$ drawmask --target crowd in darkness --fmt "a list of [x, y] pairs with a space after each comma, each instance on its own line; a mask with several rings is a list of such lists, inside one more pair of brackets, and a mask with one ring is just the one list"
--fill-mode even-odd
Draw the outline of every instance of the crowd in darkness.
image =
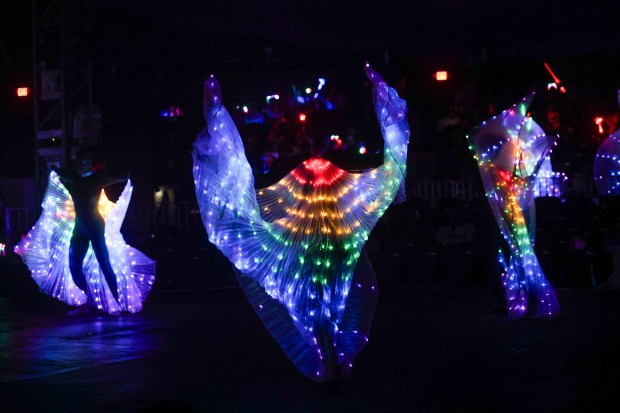
[[267, 97], [262, 105], [255, 104], [241, 105], [232, 108], [231, 114], [238, 128], [246, 150], [246, 155], [254, 173], [256, 187], [265, 187], [277, 181], [308, 158], [320, 156], [347, 170], [367, 168], [382, 160], [379, 129], [369, 132], [371, 117], [351, 119], [346, 93], [336, 85], [328, 84], [320, 90], [309, 89], [300, 93], [283, 95], [274, 95]]
[[[535, 247], [541, 264], [554, 285], [589, 288], [604, 283], [613, 271], [613, 239], [617, 232], [618, 203], [614, 197], [593, 197], [570, 185], [571, 176], [591, 167], [597, 149], [603, 139], [618, 128], [618, 106], [587, 101], [587, 95], [579, 95], [579, 89], [562, 92], [556, 87], [540, 89], [529, 111], [546, 133], [559, 135], [558, 144], [552, 156], [553, 171], [566, 173], [569, 178], [562, 198], [543, 197], [538, 199], [538, 221]], [[366, 101], [362, 111], [363, 117], [351, 118], [346, 95], [339, 90], [326, 88], [323, 92], [298, 99], [294, 96], [267, 99], [266, 104], [235, 107], [231, 111], [245, 145], [246, 154], [254, 172], [257, 187], [264, 187], [276, 182], [310, 156], [321, 156], [348, 170], [362, 169], [375, 166], [383, 162], [380, 135], [372, 109]], [[392, 206], [373, 231], [367, 245], [367, 249], [379, 271], [386, 271], [392, 275], [403, 274], [413, 263], [422, 277], [435, 284], [457, 279], [473, 283], [492, 283], [499, 297], [502, 293], [498, 274], [497, 251], [502, 241], [485, 197], [481, 195], [468, 204], [459, 199], [443, 199], [435, 207], [409, 190], [407, 203]], [[495, 104], [488, 102], [476, 109], [457, 102], [449, 105], [443, 115], [436, 118], [427, 149], [438, 154], [444, 165], [442, 178], [456, 180], [461, 179], [464, 171], [479, 180], [476, 167], [467, 148], [465, 136], [478, 123], [499, 113]], [[485, 193], [480, 186], [479, 194]]]
[[[585, 81], [573, 83], [567, 87], [541, 82], [533, 87], [515, 87], [509, 91], [481, 81], [477, 91], [464, 86], [463, 91], [455, 90], [453, 94], [435, 97], [431, 91], [425, 91], [423, 96], [406, 76], [395, 75], [389, 80], [408, 102], [412, 139], [409, 149], [410, 153], [433, 153], [439, 156], [433, 171], [421, 171], [414, 163], [409, 167], [414, 173], [440, 179], [459, 179], [478, 175], [465, 139], [466, 134], [475, 126], [515, 104], [527, 93], [536, 91], [536, 96], [530, 108], [531, 115], [547, 134], [558, 135], [557, 145], [551, 155], [553, 171], [567, 174], [584, 174], [589, 178], [593, 160], [599, 146], [606, 137], [618, 129], [620, 116], [615, 87], [610, 83], [608, 90], [602, 91]], [[379, 163], [382, 142], [374, 116], [369, 89], [357, 94], [329, 80], [321, 90], [301, 91], [229, 108], [246, 146], [246, 151], [257, 180], [257, 186], [272, 182], [310, 156], [334, 157], [338, 165], [346, 169], [362, 169]], [[581, 189], [572, 187], [569, 179], [569, 190], [578, 195]], [[360, 104], [361, 95], [365, 100]]]

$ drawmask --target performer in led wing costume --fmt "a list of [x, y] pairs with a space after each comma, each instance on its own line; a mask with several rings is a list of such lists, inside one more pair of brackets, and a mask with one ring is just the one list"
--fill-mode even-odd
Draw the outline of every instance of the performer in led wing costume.
[[[620, 196], [620, 130], [618, 130], [605, 139], [599, 147], [594, 160], [593, 169], [595, 183], [600, 194], [604, 196], [615, 197]], [[605, 240], [605, 247], [612, 252], [613, 268], [612, 275], [603, 283], [596, 286], [600, 289], [620, 290], [620, 217], [615, 215], [615, 222], [610, 223], [611, 228], [616, 228], [610, 231]]]
[[42, 291], [70, 305], [80, 306], [69, 315], [88, 314], [94, 308], [116, 315], [122, 311], [139, 312], [153, 284], [155, 276], [155, 261], [125, 243], [120, 230], [132, 193], [133, 188], [129, 179], [117, 203], [109, 201], [102, 187], [118, 181], [108, 179], [95, 170], [89, 170], [79, 174], [64, 172], [79, 200], [79, 204], [74, 204], [74, 200], [56, 171], [52, 170], [49, 176], [48, 186], [42, 203], [43, 213], [32, 229], [15, 248], [15, 252], [21, 256], [31, 272], [33, 278]]
[[609, 195], [616, 196], [620, 195], [620, 130], [618, 130], [604, 140], [600, 146], [595, 157], [593, 167], [594, 177], [595, 183], [600, 194], [607, 196]]
[[350, 173], [321, 158], [308, 159], [277, 183], [256, 193], [253, 185], [254, 181], [238, 131], [222, 103], [219, 86], [213, 75], [206, 81], [204, 108], [207, 125], [195, 142], [193, 152], [196, 193], [204, 224], [210, 240], [233, 262], [240, 283], [261, 319], [293, 363], [307, 376], [319, 382], [348, 376], [355, 357], [366, 344], [378, 296], [374, 272], [362, 248], [373, 226], [396, 197], [403, 198], [409, 130], [406, 118], [406, 104], [370, 66], [366, 64], [366, 74], [373, 86], [373, 97], [384, 140], [384, 165], [359, 173]]
[[535, 213], [533, 189], [541, 166], [555, 142], [555, 138], [544, 134], [543, 129], [527, 115], [527, 109], [535, 94], [530, 94], [518, 104], [476, 127], [468, 135], [469, 147], [478, 163], [481, 176], [488, 200], [501, 232], [508, 246], [510, 255], [508, 261], [500, 249], [499, 260], [504, 269], [502, 276], [505, 288], [509, 314], [510, 318], [533, 317], [553, 317], [559, 313], [559, 306], [555, 293], [544, 274], [533, 249], [535, 229]]

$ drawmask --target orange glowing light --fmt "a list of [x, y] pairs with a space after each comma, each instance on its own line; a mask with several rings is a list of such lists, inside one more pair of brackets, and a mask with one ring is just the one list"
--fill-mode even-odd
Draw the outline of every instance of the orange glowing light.
[[299, 119], [301, 122], [305, 122], [306, 118], [306, 115], [302, 113], [300, 114], [299, 115]]
[[448, 72], [446, 71], [438, 71], [435, 73], [435, 77], [437, 81], [446, 81], [448, 78]]
[[17, 96], [20, 97], [27, 97], [29, 94], [29, 88], [27, 87], [21, 87], [17, 88]]

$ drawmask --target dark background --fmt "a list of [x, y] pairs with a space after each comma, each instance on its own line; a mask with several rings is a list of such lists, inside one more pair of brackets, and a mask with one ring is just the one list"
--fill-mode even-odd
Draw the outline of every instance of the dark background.
[[[132, 169], [138, 200], [150, 198], [149, 175], [154, 167], [153, 154], [160, 142], [171, 136], [183, 168], [179, 181], [191, 183], [191, 144], [202, 127], [202, 83], [211, 72], [219, 78], [227, 108], [262, 101], [267, 94], [287, 92], [292, 87], [315, 87], [318, 76], [326, 78], [328, 85], [337, 85], [347, 95], [347, 110], [353, 119], [363, 113], [362, 103], [368, 93], [364, 88], [363, 62], [368, 61], [407, 99], [412, 130], [411, 154], [433, 151], [432, 138], [437, 120], [446, 114], [446, 107], [458, 100], [466, 104], [472, 126], [508, 107], [533, 90], [543, 90], [552, 79], [542, 64], [548, 62], [577, 103], [572, 112], [565, 115], [581, 125], [574, 139], [587, 141], [595, 114], [604, 116], [618, 110], [616, 90], [620, 88], [620, 40], [615, 19], [620, 9], [616, 2], [528, 1], [513, 3], [486, 1], [337, 2], [322, 0], [305, 3], [282, 1], [176, 1], [64, 0], [79, 10], [71, 52], [79, 59], [92, 61], [93, 99], [103, 116], [102, 144], [109, 155], [112, 172]], [[14, 93], [18, 86], [32, 86], [32, 1], [17, 1], [0, 5], [0, 176], [15, 178], [35, 176], [32, 97], [19, 100]], [[37, 46], [40, 54], [53, 67], [59, 46], [51, 42]], [[185, 116], [172, 120], [160, 118], [161, 111], [171, 106], [179, 107]], [[442, 84], [432, 79], [436, 70], [448, 70], [451, 78]], [[411, 169], [412, 176], [424, 176], [425, 170]], [[39, 11], [52, 1], [36, 1]], [[191, 198], [191, 187], [180, 192]]]
[[[163, 411], [170, 401], [180, 412], [185, 405], [215, 411], [433, 411], [442, 412], [603, 411], [618, 403], [618, 293], [594, 289], [614, 270], [610, 252], [601, 240], [613, 230], [620, 209], [602, 203], [596, 207], [583, 197], [568, 197], [563, 204], [558, 197], [537, 203], [537, 256], [560, 297], [563, 315], [556, 320], [511, 320], [494, 309], [503, 299], [491, 291], [499, 277], [484, 279], [484, 262], [494, 262], [494, 254], [440, 255], [402, 241], [401, 235], [414, 233], [402, 217], [405, 210], [391, 207], [367, 242], [382, 291], [370, 341], [352, 377], [336, 395], [302, 377], [279, 350], [239, 289], [230, 263], [208, 242], [198, 215], [193, 214], [188, 233], [170, 227], [145, 240], [128, 228], [126, 240], [157, 260], [157, 282], [143, 313], [111, 319], [96, 317], [77, 320], [64, 317], [66, 306], [38, 292], [20, 258], [10, 253], [0, 261], [0, 399], [0, 411], [125, 411]], [[620, 88], [620, 37], [617, 33], [618, 2], [552, 1], [342, 1], [130, 0], [90, 0], [90, 19], [84, 19], [75, 53], [92, 61], [94, 97], [103, 115], [103, 145], [109, 155], [109, 168], [130, 169], [136, 186], [132, 206], [153, 197], [148, 182], [154, 149], [165, 136], [172, 137], [182, 161], [184, 193], [192, 201], [191, 144], [202, 127], [202, 83], [211, 72], [220, 79], [226, 107], [263, 100], [266, 95], [288, 89], [291, 84], [314, 86], [319, 75], [347, 90], [349, 113], [359, 116], [365, 98], [363, 64], [366, 59], [407, 99], [413, 134], [409, 152], [415, 155], [430, 151], [435, 124], [455, 98], [467, 100], [473, 125], [502, 110], [533, 90], [544, 90], [551, 80], [542, 63], [548, 62], [566, 86], [577, 110], [562, 114], [580, 129], [572, 135], [575, 140], [590, 140], [593, 115], [605, 115], [618, 110], [616, 90]], [[0, 4], [0, 178], [32, 178], [35, 174], [32, 100], [15, 97], [15, 87], [32, 84], [31, 1], [17, 0]], [[477, 221], [481, 244], [492, 244], [499, 233], [489, 212], [486, 220]], [[566, 240], [578, 233], [573, 227], [585, 228], [587, 251], [568, 250]], [[442, 222], [441, 212], [416, 206], [423, 224], [436, 226]], [[186, 115], [173, 121], [159, 116], [169, 106], [180, 107]], [[440, 68], [450, 71], [449, 81], [439, 85], [431, 76]], [[420, 163], [411, 164], [410, 175], [422, 176], [429, 171]], [[448, 262], [447, 278], [437, 279], [435, 269]], [[463, 216], [481, 219], [474, 203]], [[51, 44], [44, 50], [52, 57], [56, 51]]]

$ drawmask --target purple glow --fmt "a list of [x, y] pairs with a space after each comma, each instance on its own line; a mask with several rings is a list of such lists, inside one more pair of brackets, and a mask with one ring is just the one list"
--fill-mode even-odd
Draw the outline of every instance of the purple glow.
[[473, 129], [468, 137], [470, 148], [478, 164], [487, 197], [499, 228], [510, 251], [508, 261], [499, 249], [499, 262], [503, 268], [502, 279], [505, 289], [508, 309], [510, 318], [535, 317], [552, 317], [557, 315], [560, 310], [555, 293], [546, 278], [535, 254], [533, 246], [535, 227], [534, 191], [538, 174], [556, 138], [545, 135], [542, 129], [527, 114], [527, 109], [533, 97], [533, 93], [500, 115], [485, 122]]
[[[55, 172], [51, 172], [42, 205], [43, 213], [32, 229], [28, 233], [15, 247], [15, 252], [21, 256], [31, 273], [34, 280], [39, 286], [41, 291], [71, 305], [80, 305], [86, 303], [87, 295], [74, 284], [69, 267], [69, 242], [75, 222], [73, 200]], [[129, 180], [123, 192], [116, 203], [109, 201], [103, 190], [99, 202], [99, 210], [105, 221], [105, 237], [110, 256], [110, 262], [117, 277], [119, 300], [118, 304], [109, 289], [91, 246], [84, 259], [82, 269], [88, 284], [88, 293], [101, 310], [111, 313], [126, 311], [134, 313], [140, 310], [155, 280], [155, 262], [137, 250], [126, 244], [120, 232], [133, 189]]]
[[196, 140], [193, 153], [196, 194], [209, 240], [219, 248], [235, 266], [238, 278], [248, 298], [269, 330], [295, 365], [308, 377], [321, 381], [347, 376], [356, 356], [365, 346], [378, 296], [375, 288], [351, 289], [351, 284], [375, 286], [374, 273], [362, 248], [371, 230], [392, 202], [403, 193], [409, 131], [405, 117], [406, 105], [372, 68], [366, 66], [367, 77], [372, 80], [375, 109], [385, 142], [384, 165], [357, 174], [345, 171], [326, 160], [318, 158], [308, 159], [277, 183], [267, 188], [255, 190], [252, 170], [246, 158], [241, 138], [227, 111], [215, 98], [220, 96], [218, 84], [205, 84], [205, 117], [208, 124]]
[[600, 194], [607, 196], [615, 196], [620, 195], [620, 129], [606, 138], [601, 144], [598, 149], [594, 160], [593, 169], [595, 184]]

